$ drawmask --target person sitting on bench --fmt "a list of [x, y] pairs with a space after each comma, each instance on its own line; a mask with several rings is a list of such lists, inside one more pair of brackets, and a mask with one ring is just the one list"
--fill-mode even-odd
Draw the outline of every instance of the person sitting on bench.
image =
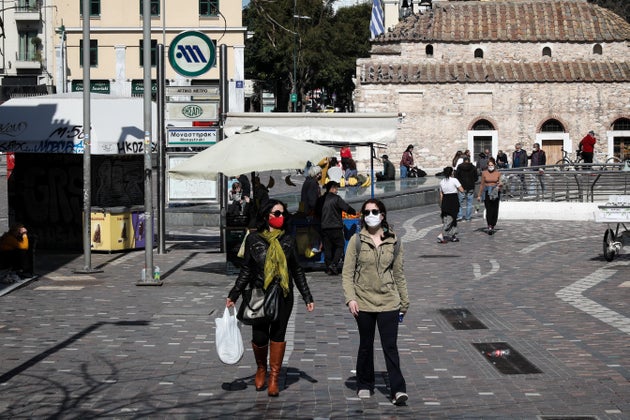
[[9, 269], [15, 272], [21, 279], [33, 277], [33, 255], [32, 248], [29, 244], [29, 240], [26, 227], [22, 223], [17, 223], [10, 227], [9, 231], [3, 234], [0, 238], [0, 267]]

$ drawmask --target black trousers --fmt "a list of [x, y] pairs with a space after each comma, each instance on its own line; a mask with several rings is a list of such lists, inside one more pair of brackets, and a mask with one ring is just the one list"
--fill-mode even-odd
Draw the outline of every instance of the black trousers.
[[594, 152], [582, 152], [581, 155], [583, 159], [584, 163], [593, 163]]
[[332, 265], [336, 265], [340, 263], [343, 257], [345, 242], [342, 228], [333, 228], [331, 229], [322, 229], [322, 240], [325, 264], [327, 268]]
[[289, 319], [293, 308], [294, 300], [292, 292], [291, 290], [286, 297], [280, 299], [280, 304], [278, 317], [276, 321], [252, 326], [252, 341], [255, 345], [260, 347], [265, 346], [271, 341], [278, 342], [284, 342]]
[[374, 356], [374, 348], [375, 328], [378, 324], [379, 334], [389, 380], [392, 398], [398, 392], [406, 392], [406, 383], [401, 371], [399, 355], [397, 345], [397, 340], [399, 321], [398, 316], [399, 310], [382, 312], [370, 312], [360, 311], [356, 320], [360, 337], [360, 341], [356, 365], [357, 386], [358, 390], [366, 389], [373, 390], [375, 385]]
[[491, 200], [486, 196], [484, 203], [486, 211], [486, 216], [487, 224], [494, 227], [496, 225], [498, 218], [500, 195], [496, 200]]

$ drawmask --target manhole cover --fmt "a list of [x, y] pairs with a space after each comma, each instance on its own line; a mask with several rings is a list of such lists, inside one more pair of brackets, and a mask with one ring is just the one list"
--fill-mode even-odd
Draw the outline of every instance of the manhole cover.
[[483, 356], [503, 374], [532, 374], [541, 373], [543, 372], [527, 360], [527, 359], [505, 342], [496, 342], [492, 343], [472, 343]]
[[451, 309], [439, 309], [440, 312], [453, 327], [457, 330], [488, 329], [480, 320], [479, 320], [468, 310], [464, 308], [455, 308]]

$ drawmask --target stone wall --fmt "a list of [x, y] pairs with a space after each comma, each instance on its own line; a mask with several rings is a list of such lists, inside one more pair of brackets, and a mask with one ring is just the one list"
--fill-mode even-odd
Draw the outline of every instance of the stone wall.
[[[603, 141], [614, 120], [621, 117], [630, 118], [630, 100], [627, 83], [544, 83], [480, 84], [448, 83], [442, 84], [408, 85], [378, 84], [357, 86], [355, 104], [358, 112], [399, 112], [404, 114], [396, 140], [388, 145], [387, 153], [396, 165], [408, 144], [414, 144], [417, 163], [424, 168], [440, 168], [450, 163], [457, 150], [472, 149], [469, 138], [469, 131], [477, 119], [486, 119], [493, 124], [498, 136], [498, 147], [510, 155], [517, 141], [522, 142], [526, 150], [530, 151], [542, 124], [551, 117], [563, 123], [575, 150], [579, 141], [592, 128]], [[601, 150], [607, 147], [604, 141], [599, 147], [600, 151], [612, 156], [612, 150]]]

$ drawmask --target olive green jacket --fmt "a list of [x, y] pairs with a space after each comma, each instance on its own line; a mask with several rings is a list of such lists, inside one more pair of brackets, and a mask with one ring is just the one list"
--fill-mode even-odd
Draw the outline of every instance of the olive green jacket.
[[373, 312], [381, 312], [398, 310], [406, 312], [409, 306], [408, 291], [403, 269], [403, 248], [401, 243], [396, 256], [394, 256], [395, 244], [397, 237], [386, 238], [377, 249], [366, 230], [362, 229], [359, 236], [361, 241], [360, 254], [357, 259], [356, 234], [351, 237], [347, 246], [342, 275], [342, 283], [346, 304], [353, 299], [357, 302], [360, 311]]

